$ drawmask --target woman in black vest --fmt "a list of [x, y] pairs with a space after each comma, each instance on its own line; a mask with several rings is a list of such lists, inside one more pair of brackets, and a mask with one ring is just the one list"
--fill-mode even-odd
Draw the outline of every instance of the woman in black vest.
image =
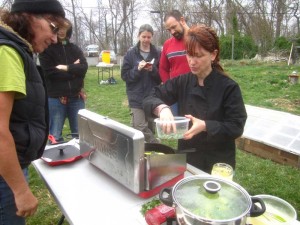
[[59, 27], [64, 26], [65, 17], [65, 13], [60, 3], [56, 0], [15, 0], [11, 8], [10, 12], [4, 9], [0, 10], [0, 81], [0, 216], [0, 225], [25, 225], [25, 218], [32, 215], [37, 211], [38, 201], [31, 191], [28, 185], [28, 167], [31, 162], [42, 155], [47, 141], [48, 133], [48, 118], [47, 97], [44, 86], [43, 77], [36, 65], [33, 59], [33, 54], [42, 52], [51, 44], [57, 42], [57, 34]]

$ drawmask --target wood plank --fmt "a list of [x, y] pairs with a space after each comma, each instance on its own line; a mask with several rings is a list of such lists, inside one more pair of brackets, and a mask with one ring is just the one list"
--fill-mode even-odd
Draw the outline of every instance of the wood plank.
[[290, 152], [285, 151], [259, 142], [242, 137], [236, 140], [236, 145], [239, 149], [263, 158], [268, 159], [281, 164], [294, 166], [298, 168], [300, 168], [300, 156], [297, 155]]

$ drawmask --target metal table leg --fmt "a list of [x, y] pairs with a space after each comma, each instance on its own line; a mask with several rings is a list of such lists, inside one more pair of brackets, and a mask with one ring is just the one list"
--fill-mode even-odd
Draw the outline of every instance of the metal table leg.
[[62, 225], [64, 221], [65, 217], [63, 214], [59, 220], [58, 224], [56, 225]]
[[99, 75], [100, 71], [99, 72], [100, 68], [98, 66], [98, 84], [100, 84], [100, 79]]

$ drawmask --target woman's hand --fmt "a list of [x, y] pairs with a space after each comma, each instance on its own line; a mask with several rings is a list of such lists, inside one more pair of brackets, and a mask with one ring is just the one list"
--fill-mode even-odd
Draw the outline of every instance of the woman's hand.
[[80, 63], [80, 59], [77, 59], [76, 62], [75, 60], [73, 64], [79, 64]]
[[28, 187], [25, 191], [15, 196], [15, 200], [17, 208], [17, 210], [16, 214], [19, 216], [24, 217], [28, 217], [34, 215], [37, 210], [38, 205], [38, 201], [37, 199], [32, 193]]
[[144, 67], [146, 65], [146, 61], [144, 60], [143, 60], [139, 62], [138, 66], [138, 70], [141, 71]]
[[143, 69], [148, 71], [152, 71], [153, 67], [153, 65], [148, 63], [144, 60], [140, 61], [140, 62], [138, 66], [138, 70], [141, 71]]
[[206, 131], [206, 126], [205, 121], [204, 121], [192, 116], [193, 115], [185, 115], [185, 117], [190, 119], [192, 123], [192, 127], [184, 134], [184, 139], [186, 140], [190, 139], [195, 135], [203, 131]]
[[166, 107], [168, 106], [162, 108], [159, 114], [160, 121], [162, 122], [166, 121], [166, 123], [162, 123], [162, 129], [164, 133], [168, 134], [172, 132], [176, 133], [176, 124], [169, 121], [174, 121], [174, 117], [171, 111], [170, 107]]
[[68, 71], [68, 66], [66, 65], [57, 65], [56, 68], [60, 70], [67, 71]]

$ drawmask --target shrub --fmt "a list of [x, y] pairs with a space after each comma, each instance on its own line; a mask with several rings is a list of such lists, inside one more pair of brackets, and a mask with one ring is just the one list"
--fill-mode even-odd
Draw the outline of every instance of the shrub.
[[274, 43], [274, 48], [277, 50], [290, 50], [291, 46], [292, 43], [288, 40], [287, 39], [287, 38], [282, 36], [277, 38], [276, 39]]
[[[246, 59], [253, 58], [256, 54], [258, 49], [254, 42], [250, 36], [243, 36], [237, 35], [235, 36], [234, 37], [234, 48], [233, 57], [235, 60], [242, 59]], [[231, 36], [225, 35], [227, 36], [221, 36], [220, 39], [221, 55], [219, 56], [223, 59], [231, 59], [232, 57], [232, 36]]]

